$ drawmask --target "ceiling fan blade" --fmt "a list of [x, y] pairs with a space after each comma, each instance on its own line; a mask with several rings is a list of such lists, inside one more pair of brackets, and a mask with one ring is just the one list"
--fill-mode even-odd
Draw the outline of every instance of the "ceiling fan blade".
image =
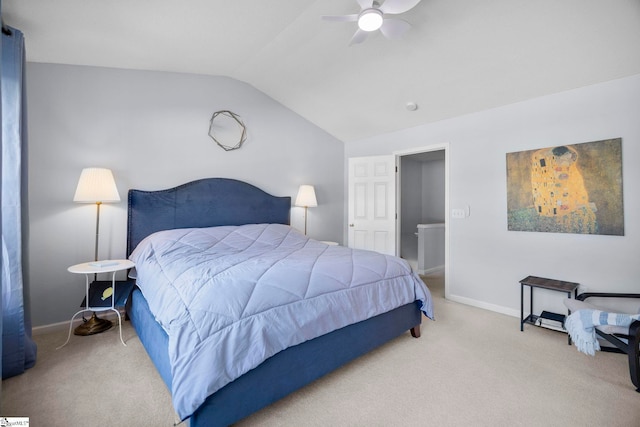
[[349, 15], [326, 15], [321, 17], [322, 19], [327, 21], [342, 22], [353, 22], [357, 21], [358, 17], [358, 14], [353, 14]]
[[400, 14], [406, 12], [416, 6], [421, 0], [386, 0], [379, 9], [385, 14]]
[[373, 4], [374, 0], [356, 0], [362, 9], [365, 9], [373, 7]]
[[388, 39], [398, 39], [402, 38], [407, 31], [412, 27], [408, 22], [398, 19], [384, 19], [383, 23], [380, 29], [381, 33]]
[[350, 39], [349, 45], [358, 44], [363, 42], [366, 38], [368, 34], [368, 32], [358, 29], [355, 33], [351, 40]]

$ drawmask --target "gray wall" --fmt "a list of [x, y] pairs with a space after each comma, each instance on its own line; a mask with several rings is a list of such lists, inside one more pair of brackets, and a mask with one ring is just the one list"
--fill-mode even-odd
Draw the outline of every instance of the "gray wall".
[[422, 210], [423, 214], [422, 219], [423, 223], [437, 223], [444, 222], [446, 214], [445, 201], [445, 160], [433, 160], [422, 163], [423, 188], [422, 195]]
[[[84, 292], [84, 278], [66, 272], [68, 266], [93, 259], [95, 229], [95, 205], [74, 204], [72, 200], [81, 169], [92, 166], [112, 168], [123, 202], [101, 206], [100, 259], [125, 257], [126, 209], [127, 190], [131, 188], [150, 190], [163, 189], [203, 177], [225, 177], [244, 180], [274, 195], [295, 197], [299, 184], [314, 184], [319, 206], [309, 209], [309, 235], [320, 240], [342, 241], [344, 201], [342, 171], [344, 148], [341, 142], [247, 84], [230, 78], [195, 75], [32, 63], [27, 63], [29, 151], [30, 237], [30, 282], [33, 325], [38, 326], [67, 321], [78, 308]], [[230, 110], [241, 116], [248, 129], [247, 143], [239, 150], [226, 152], [216, 145], [207, 134], [212, 113], [219, 110]], [[292, 226], [303, 228], [303, 209], [292, 207]]]
[[[640, 158], [640, 75], [630, 77], [557, 94], [350, 143], [345, 146], [345, 157], [388, 155], [394, 152], [449, 143], [449, 208], [470, 206], [471, 216], [465, 219], [447, 219], [450, 233], [448, 291], [450, 299], [513, 315], [519, 315], [520, 280], [528, 275], [534, 275], [578, 282], [582, 285], [581, 290], [638, 292], [640, 272], [638, 257], [640, 253], [640, 169], [636, 164]], [[602, 140], [622, 137], [624, 196], [625, 236], [612, 236], [519, 232], [507, 232], [506, 197], [506, 153], [546, 147]], [[535, 312], [541, 309], [563, 310], [561, 294], [541, 291], [536, 297]]]
[[423, 213], [423, 187], [425, 184], [423, 178], [422, 162], [410, 159], [407, 155], [406, 157], [401, 158], [401, 165], [400, 169], [401, 177], [401, 233], [412, 235], [417, 231], [416, 226], [422, 221]]
[[400, 171], [401, 175], [401, 233], [415, 233], [417, 224], [444, 222], [445, 212], [445, 160], [421, 160], [419, 155], [409, 155], [400, 157], [401, 163]]

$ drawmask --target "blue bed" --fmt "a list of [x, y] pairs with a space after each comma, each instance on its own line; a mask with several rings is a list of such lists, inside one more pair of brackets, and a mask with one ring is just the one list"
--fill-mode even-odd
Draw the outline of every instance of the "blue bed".
[[[189, 418], [190, 426], [223, 426], [231, 424], [270, 404], [361, 355], [410, 330], [413, 337], [419, 337], [421, 318], [420, 303], [415, 301], [387, 312], [333, 331], [278, 352], [259, 365], [210, 395]], [[157, 191], [129, 190], [127, 254], [131, 254], [141, 241], [153, 233], [164, 230], [229, 226], [241, 226], [247, 224], [289, 224], [291, 202], [289, 197], [274, 197], [247, 183], [229, 179], [212, 178], [195, 181], [172, 189]], [[150, 310], [148, 301], [139, 289], [135, 289], [128, 301], [127, 312], [140, 339], [167, 386], [172, 389], [172, 371], [169, 354], [169, 337]]]

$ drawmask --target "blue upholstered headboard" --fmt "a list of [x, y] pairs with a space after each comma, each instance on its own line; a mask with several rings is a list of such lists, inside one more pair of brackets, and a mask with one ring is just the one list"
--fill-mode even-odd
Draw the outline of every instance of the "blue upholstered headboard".
[[194, 181], [170, 189], [155, 191], [129, 190], [128, 201], [127, 257], [142, 239], [155, 232], [168, 229], [230, 225], [239, 225], [259, 223], [269, 223], [290, 224], [291, 197], [275, 197], [250, 184], [237, 180], [222, 178], [209, 178]]

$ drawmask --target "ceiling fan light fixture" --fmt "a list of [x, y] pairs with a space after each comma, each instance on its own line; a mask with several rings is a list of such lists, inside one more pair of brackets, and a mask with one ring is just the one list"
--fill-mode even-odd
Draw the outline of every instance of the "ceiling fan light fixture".
[[362, 11], [358, 18], [358, 25], [361, 30], [369, 32], [377, 30], [382, 26], [383, 20], [383, 15], [381, 11], [377, 9], [373, 8], [369, 8]]

